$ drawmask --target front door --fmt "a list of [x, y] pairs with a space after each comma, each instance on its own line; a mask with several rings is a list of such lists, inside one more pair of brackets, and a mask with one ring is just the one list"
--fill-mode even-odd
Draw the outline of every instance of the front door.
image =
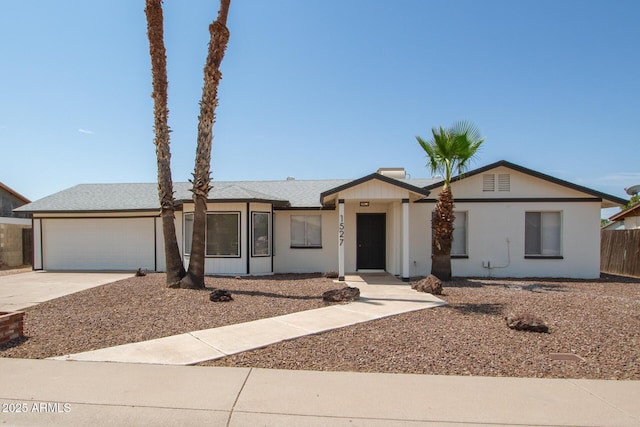
[[357, 214], [357, 270], [370, 269], [380, 269], [384, 270], [386, 267], [386, 259], [385, 255], [386, 251], [386, 214]]

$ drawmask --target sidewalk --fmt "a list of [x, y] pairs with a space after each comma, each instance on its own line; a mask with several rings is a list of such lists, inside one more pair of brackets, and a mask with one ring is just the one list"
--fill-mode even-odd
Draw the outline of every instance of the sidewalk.
[[386, 273], [345, 276], [346, 285], [359, 287], [361, 296], [359, 300], [348, 304], [336, 305], [238, 324], [187, 333], [152, 340], [52, 358], [58, 360], [93, 361], [132, 363], [145, 363], [171, 365], [189, 365], [263, 347], [279, 342], [411, 311], [426, 309], [447, 304], [433, 295], [412, 290], [409, 285]]
[[486, 425], [549, 426], [640, 426], [640, 381], [608, 381], [439, 376], [269, 370], [245, 368], [226, 368], [92, 362], [73, 362], [0, 358], [0, 425], [56, 426], [117, 425], [140, 426], [204, 425], [240, 427], [247, 426], [472, 426]]

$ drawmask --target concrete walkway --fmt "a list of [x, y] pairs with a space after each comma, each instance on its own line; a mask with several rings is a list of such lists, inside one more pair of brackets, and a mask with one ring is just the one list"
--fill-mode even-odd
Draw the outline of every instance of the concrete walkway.
[[145, 426], [202, 425], [240, 427], [249, 426], [438, 426], [640, 426], [640, 381], [613, 381], [440, 376], [270, 370], [250, 368], [227, 368], [92, 362], [72, 362], [0, 358], [0, 424], [16, 426], [97, 426], [110, 425]]
[[360, 289], [361, 297], [358, 301], [344, 305], [336, 305], [238, 324], [187, 333], [168, 337], [52, 358], [58, 360], [92, 361], [176, 365], [189, 365], [263, 347], [279, 342], [402, 313], [441, 306], [447, 303], [431, 295], [414, 291], [405, 283], [388, 274], [347, 275], [345, 282]]
[[30, 272], [0, 276], [0, 311], [19, 311], [46, 301], [87, 289], [123, 279], [133, 277], [133, 272], [63, 272], [34, 271]]

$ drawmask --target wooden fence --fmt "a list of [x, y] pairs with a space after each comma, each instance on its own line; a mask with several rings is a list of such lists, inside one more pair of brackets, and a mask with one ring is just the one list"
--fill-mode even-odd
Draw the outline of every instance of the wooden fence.
[[627, 276], [640, 277], [640, 229], [635, 229], [631, 230], [601, 230], [601, 272]]

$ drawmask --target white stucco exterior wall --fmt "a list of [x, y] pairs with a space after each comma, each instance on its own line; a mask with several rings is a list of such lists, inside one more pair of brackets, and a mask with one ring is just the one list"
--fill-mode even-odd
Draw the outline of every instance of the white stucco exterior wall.
[[[337, 210], [277, 210], [274, 214], [275, 244], [274, 273], [302, 273], [338, 271], [338, 214]], [[322, 248], [291, 248], [291, 215], [321, 215]], [[347, 267], [346, 271], [351, 271]]]
[[[452, 259], [452, 272], [454, 276], [471, 277], [548, 277], [599, 278], [600, 254], [600, 234], [599, 230], [600, 212], [600, 202], [562, 202], [556, 203], [542, 202], [532, 203], [515, 202], [511, 203], [456, 203], [456, 211], [467, 211], [467, 219], [468, 259]], [[561, 212], [561, 249], [563, 259], [525, 259], [525, 214], [528, 211]], [[489, 261], [492, 268], [485, 267]]]

